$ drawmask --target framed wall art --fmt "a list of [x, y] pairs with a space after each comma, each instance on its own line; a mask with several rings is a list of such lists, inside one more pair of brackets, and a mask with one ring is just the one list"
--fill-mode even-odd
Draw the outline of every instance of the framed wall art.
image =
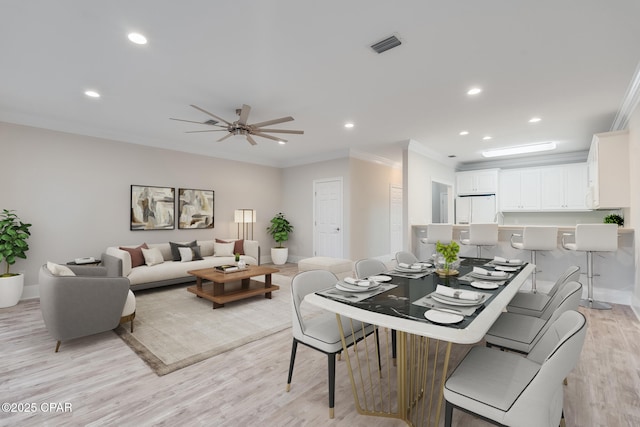
[[131, 191], [130, 230], [171, 230], [175, 228], [175, 188], [166, 187], [131, 185]]
[[179, 202], [178, 211], [178, 229], [210, 229], [214, 228], [214, 190], [188, 189], [180, 188], [178, 198]]

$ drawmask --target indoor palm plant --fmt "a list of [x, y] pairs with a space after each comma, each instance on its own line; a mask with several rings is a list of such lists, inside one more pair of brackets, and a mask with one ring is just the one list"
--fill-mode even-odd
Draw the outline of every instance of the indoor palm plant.
[[458, 258], [458, 253], [460, 248], [457, 242], [452, 241], [448, 244], [444, 244], [438, 241], [436, 245], [436, 251], [441, 255], [438, 259], [436, 265], [436, 272], [441, 276], [449, 276], [458, 274], [458, 270], [456, 269], [459, 263]]
[[293, 227], [289, 221], [285, 217], [284, 213], [279, 213], [270, 220], [271, 225], [267, 227], [267, 231], [277, 243], [277, 247], [271, 248], [271, 254], [272, 262], [277, 265], [285, 264], [288, 256], [288, 249], [281, 244], [289, 239], [289, 233], [293, 232]]
[[27, 241], [30, 235], [29, 229], [31, 224], [23, 223], [13, 210], [4, 209], [0, 216], [0, 263], [4, 261], [6, 264], [6, 269], [4, 273], [0, 275], [0, 308], [16, 305], [22, 294], [24, 283], [24, 275], [20, 273], [10, 273], [10, 266], [15, 264], [17, 258], [26, 259], [26, 253], [29, 248]]

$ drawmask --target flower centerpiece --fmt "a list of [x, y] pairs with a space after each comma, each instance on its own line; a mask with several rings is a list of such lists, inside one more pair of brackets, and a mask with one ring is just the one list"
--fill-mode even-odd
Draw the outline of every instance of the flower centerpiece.
[[440, 255], [436, 263], [436, 273], [441, 276], [449, 276], [456, 275], [460, 272], [456, 269], [459, 265], [458, 254], [460, 248], [457, 242], [452, 241], [448, 244], [444, 244], [438, 241], [436, 245], [436, 250]]

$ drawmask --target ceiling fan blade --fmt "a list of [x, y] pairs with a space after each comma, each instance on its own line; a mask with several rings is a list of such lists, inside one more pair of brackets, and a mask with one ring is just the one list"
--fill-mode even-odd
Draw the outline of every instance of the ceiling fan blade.
[[257, 145], [257, 142], [252, 138], [250, 134], [247, 134], [246, 137], [250, 144], [253, 145]]
[[227, 125], [231, 125], [231, 123], [199, 107], [195, 105], [191, 104], [190, 105], [190, 106], [218, 120], [219, 121], [226, 123]]
[[212, 129], [210, 130], [189, 131], [184, 132], [186, 133], [196, 133], [209, 132], [226, 131], [228, 131], [225, 129]]
[[238, 123], [244, 125], [246, 125], [251, 108], [249, 105], [243, 104], [240, 113]]
[[228, 133], [230, 134], [226, 135], [223, 137], [217, 140], [217, 142], [220, 142], [234, 135], [232, 133]]
[[284, 142], [288, 142], [287, 140], [269, 135], [263, 133], [257, 132], [252, 133], [257, 136], [258, 136], [274, 140], [280, 142], [280, 141]]
[[170, 118], [170, 120], [181, 121], [186, 122], [199, 124], [211, 126], [216, 126], [226, 128], [226, 126], [219, 125], [217, 124], [213, 124], [205, 122], [201, 122], [189, 120], [173, 118]]
[[252, 124], [250, 125], [255, 128], [259, 128], [265, 126], [274, 125], [272, 124], [277, 124], [294, 120], [293, 117], [289, 116], [288, 117], [284, 117], [263, 122]]
[[254, 129], [255, 132], [259, 132], [278, 133], [299, 134], [304, 134], [304, 131], [298, 130], [294, 130], [274, 129]]

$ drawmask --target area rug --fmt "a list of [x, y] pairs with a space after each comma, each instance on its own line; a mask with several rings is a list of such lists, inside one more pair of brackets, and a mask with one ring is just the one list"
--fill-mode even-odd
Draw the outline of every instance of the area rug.
[[[190, 285], [172, 286], [136, 292], [136, 317], [134, 321], [134, 332], [130, 334], [130, 324], [121, 325], [115, 331], [122, 339], [159, 377], [248, 343], [291, 327], [290, 277], [274, 274], [271, 282], [280, 286], [279, 290], [272, 293], [272, 299], [265, 299], [262, 295], [226, 304], [224, 307], [213, 310], [211, 301], [199, 298], [185, 289]], [[264, 276], [255, 279], [264, 281]]]

